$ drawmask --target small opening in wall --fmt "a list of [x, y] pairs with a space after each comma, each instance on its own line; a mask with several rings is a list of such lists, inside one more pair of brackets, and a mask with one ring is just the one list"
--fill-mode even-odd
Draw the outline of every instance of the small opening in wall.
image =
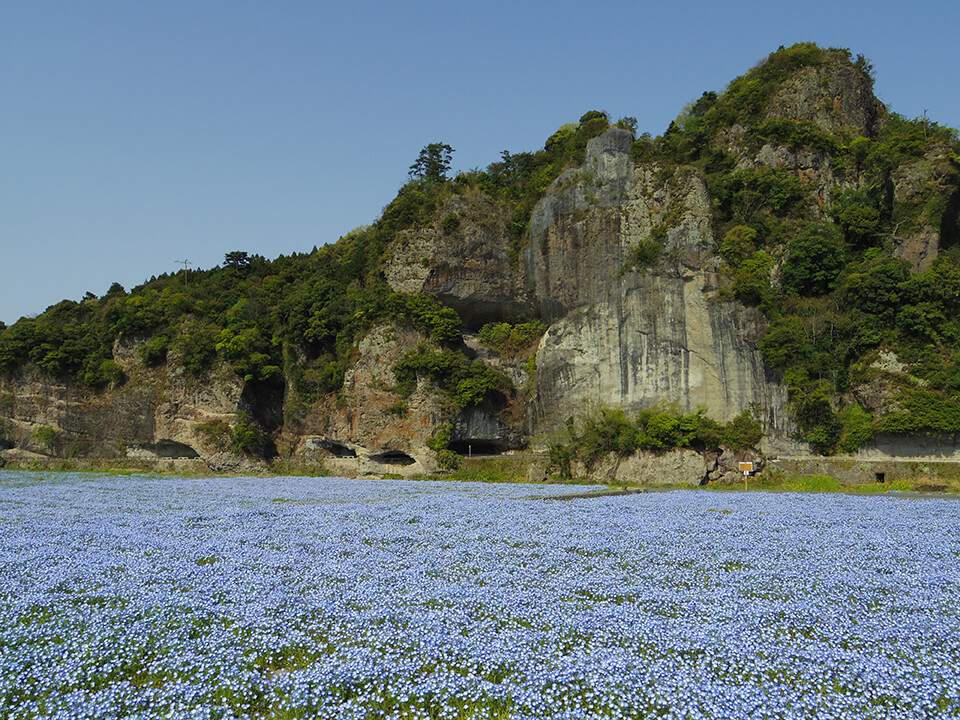
[[885, 481], [885, 473], [881, 472], [877, 472], [876, 474], [875, 472], [875, 479], [877, 483], [884, 483]]

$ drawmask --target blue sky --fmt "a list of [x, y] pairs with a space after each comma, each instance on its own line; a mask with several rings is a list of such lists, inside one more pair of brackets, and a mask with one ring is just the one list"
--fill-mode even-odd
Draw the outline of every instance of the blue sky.
[[688, 102], [707, 90], [719, 90], [782, 45], [808, 40], [865, 54], [875, 65], [877, 95], [894, 111], [960, 127], [956, 30], [960, 25], [960, 4], [954, 0], [791, 2], [740, 0], [721, 2], [549, 2], [332, 2], [219, 0], [147, 2], [7, 0], [0, 10], [0, 322], [36, 314], [63, 298], [80, 299], [87, 290], [101, 296], [115, 280], [129, 289], [154, 275], [177, 270], [184, 259], [193, 267], [212, 268], [231, 250], [244, 250], [271, 258], [335, 241], [356, 226], [374, 221], [405, 180], [408, 167], [425, 144], [441, 141], [454, 146], [454, 170], [486, 167], [502, 151], [534, 151], [558, 127], [593, 109], [638, 117], [640, 131], [659, 135]]

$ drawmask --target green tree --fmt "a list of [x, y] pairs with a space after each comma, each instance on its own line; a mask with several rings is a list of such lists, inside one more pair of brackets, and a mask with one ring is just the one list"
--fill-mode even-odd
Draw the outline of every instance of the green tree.
[[770, 283], [770, 274], [775, 262], [772, 257], [761, 251], [757, 251], [743, 261], [734, 275], [733, 287], [736, 297], [746, 305], [760, 305], [764, 307], [766, 302], [772, 302], [774, 293]]
[[880, 223], [880, 213], [863, 191], [844, 190], [839, 193], [831, 208], [831, 215], [843, 230], [848, 240], [855, 244], [862, 244], [871, 239], [879, 229]]
[[793, 413], [799, 427], [807, 442], [822, 454], [831, 454], [840, 440], [842, 426], [830, 400], [830, 385], [822, 380], [792, 392]]
[[441, 182], [447, 179], [447, 174], [451, 167], [452, 155], [454, 151], [450, 145], [443, 143], [431, 143], [422, 149], [417, 159], [410, 167], [409, 177], [428, 182]]
[[813, 351], [813, 345], [804, 328], [801, 319], [795, 316], [790, 316], [779, 320], [772, 324], [760, 343], [760, 350], [767, 365], [776, 369], [781, 369], [803, 362]]
[[732, 420], [724, 426], [721, 432], [722, 443], [737, 451], [748, 447], [756, 447], [763, 435], [761, 423], [751, 415], [748, 411], [744, 410]]
[[757, 230], [745, 225], [736, 225], [725, 234], [720, 246], [720, 252], [731, 266], [737, 267], [756, 250]]
[[787, 244], [787, 256], [781, 271], [781, 281], [786, 291], [802, 296], [812, 296], [821, 295], [830, 290], [833, 282], [845, 265], [845, 255], [841, 233], [834, 223], [819, 221], [810, 224], [794, 239]]
[[619, 119], [616, 124], [619, 128], [628, 130], [635, 135], [638, 125], [638, 121], [636, 117], [630, 116], [624, 116]]
[[241, 251], [232, 251], [225, 254], [225, 264], [228, 266], [236, 269], [249, 267], [250, 263], [250, 258], [247, 252]]

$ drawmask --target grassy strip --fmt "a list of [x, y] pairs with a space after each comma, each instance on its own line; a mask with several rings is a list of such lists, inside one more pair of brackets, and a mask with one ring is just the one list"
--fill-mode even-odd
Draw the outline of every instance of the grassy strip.
[[[886, 492], [960, 494], [960, 463], [931, 463], [927, 465], [903, 463], [910, 468], [909, 477], [892, 479], [885, 482], [849, 483], [827, 474], [792, 474], [773, 466], [746, 480], [747, 491], [794, 492], [829, 492], [875, 494]], [[2, 469], [53, 472], [85, 472], [114, 475], [148, 474], [193, 477], [228, 475], [233, 473], [214, 473], [201, 463], [123, 459], [78, 459], [68, 460], [52, 459], [8, 460]], [[457, 471], [418, 476], [410, 479], [495, 483], [530, 483], [529, 467], [546, 465], [546, 458], [535, 460], [505, 456], [501, 458], [465, 458]], [[321, 477], [329, 474], [320, 463], [287, 459], [274, 461], [270, 466], [249, 474], [262, 477], [307, 476]], [[678, 487], [644, 482], [640, 479], [636, 482], [619, 482], [607, 484], [610, 490], [634, 490], [642, 488], [673, 489]], [[730, 491], [744, 491], [744, 481], [715, 481], [704, 487], [711, 490]], [[554, 473], [541, 481], [550, 484], [584, 484], [585, 478], [565, 479]], [[686, 489], [696, 489], [696, 486], [682, 486]], [[888, 461], [887, 466], [896, 464]]]

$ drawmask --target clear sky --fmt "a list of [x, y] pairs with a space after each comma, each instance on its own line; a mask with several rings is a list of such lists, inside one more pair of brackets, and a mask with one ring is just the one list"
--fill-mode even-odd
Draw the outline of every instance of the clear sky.
[[592, 109], [639, 118], [639, 131], [660, 134], [687, 103], [706, 90], [719, 90], [782, 45], [811, 41], [864, 54], [875, 64], [878, 96], [894, 111], [960, 127], [960, 65], [956, 46], [960, 4], [957, 0], [782, 2], [778, 0], [569, 2], [564, 0], [458, 2], [170, 0], [164, 2], [9, 0], [0, 3], [0, 320], [9, 324], [65, 298], [79, 300], [87, 290], [101, 296], [115, 280], [128, 289], [163, 272], [218, 265], [227, 251], [242, 250], [272, 258], [335, 241], [356, 226], [374, 221], [404, 181], [420, 149], [432, 141], [454, 146], [453, 170], [484, 168], [503, 151], [535, 151], [555, 129]]

